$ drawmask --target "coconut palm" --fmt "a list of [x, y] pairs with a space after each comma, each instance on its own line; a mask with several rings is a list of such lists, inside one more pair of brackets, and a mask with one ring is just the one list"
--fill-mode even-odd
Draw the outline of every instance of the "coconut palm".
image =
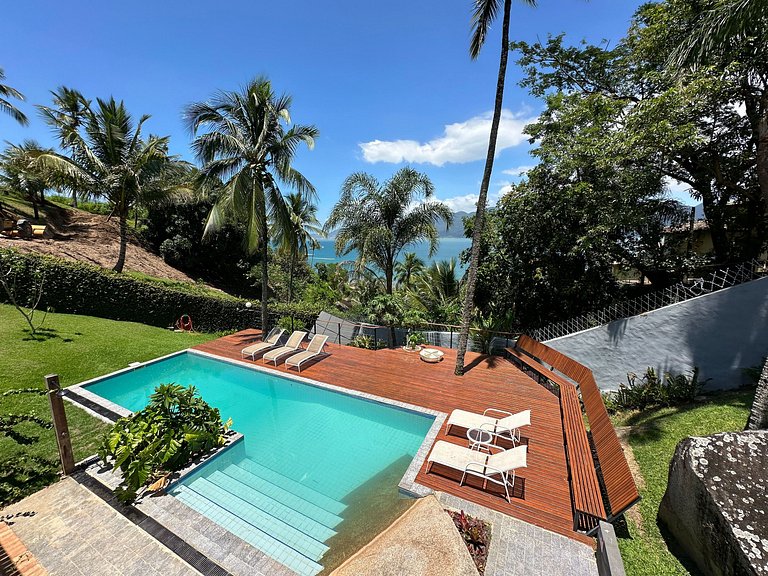
[[193, 134], [206, 130], [194, 139], [193, 148], [197, 157], [203, 164], [201, 175], [204, 182], [222, 182], [222, 190], [208, 217], [204, 234], [218, 230], [229, 219], [245, 224], [245, 248], [248, 254], [260, 253], [262, 283], [261, 314], [262, 330], [268, 330], [267, 300], [268, 296], [268, 252], [270, 220], [277, 229], [289, 227], [289, 218], [279, 185], [287, 185], [311, 199], [315, 193], [313, 186], [292, 165], [298, 145], [304, 142], [311, 150], [319, 131], [313, 126], [293, 125], [289, 130], [291, 98], [287, 95], [277, 96], [267, 78], [259, 77], [249, 83], [239, 91], [220, 91], [208, 102], [190, 104], [184, 113], [187, 124]]
[[22, 125], [26, 126], [29, 123], [27, 117], [13, 104], [9, 100], [10, 97], [24, 102], [25, 99], [22, 93], [8, 85], [2, 83], [5, 78], [4, 70], [0, 67], [0, 111], [2, 111], [9, 115]]
[[72, 157], [48, 151], [41, 151], [35, 154], [37, 165], [57, 179], [67, 181], [69, 186], [76, 186], [81, 193], [92, 194], [104, 197], [112, 205], [112, 213], [118, 217], [120, 244], [118, 259], [112, 270], [121, 272], [125, 264], [128, 234], [127, 221], [130, 209], [141, 202], [183, 190], [177, 183], [166, 184], [166, 177], [178, 160], [168, 154], [168, 137], [149, 136], [145, 141], [142, 137], [142, 128], [149, 116], [144, 114], [136, 124], [122, 101], [118, 103], [113, 97], [106, 101], [98, 98], [96, 109], [88, 109], [79, 130], [70, 132], [68, 136]]
[[428, 313], [433, 321], [446, 322], [454, 321], [460, 307], [460, 296], [461, 280], [457, 273], [457, 261], [455, 257], [450, 259], [434, 262], [420, 274], [416, 277], [409, 295], [416, 301], [418, 308]]
[[[13, 195], [18, 195], [32, 203], [35, 220], [39, 219], [39, 206], [44, 200], [44, 192], [48, 184], [44, 174], [35, 167], [32, 155], [41, 151], [40, 145], [30, 139], [19, 145], [10, 144], [0, 155], [0, 191]], [[46, 152], [53, 152], [51, 149]]]
[[403, 259], [395, 264], [395, 277], [398, 287], [409, 288], [414, 280], [424, 269], [424, 263], [422, 259], [418, 258], [414, 252], [409, 252], [404, 255]]
[[284, 196], [289, 218], [289, 227], [279, 227], [276, 233], [276, 242], [279, 250], [289, 257], [289, 276], [288, 299], [289, 303], [293, 301], [293, 288], [295, 267], [298, 256], [307, 259], [310, 248], [314, 249], [319, 248], [320, 244], [313, 236], [322, 235], [322, 229], [316, 215], [318, 207], [302, 194], [295, 192]]
[[[492, 172], [503, 102], [504, 87], [509, 48], [509, 26], [512, 0], [503, 0], [501, 49], [494, 107], [485, 166], [479, 194], [473, 228], [469, 267], [466, 278], [466, 289], [462, 311], [461, 324], [455, 370], [455, 375], [464, 375], [464, 360], [474, 308], [474, 296], [480, 251], [480, 242], [484, 226], [488, 190]], [[470, 45], [470, 57], [476, 60], [485, 42], [491, 25], [498, 15], [502, 0], [474, 0], [471, 20], [472, 34]], [[536, 0], [523, 0], [527, 5], [536, 6]]]
[[[50, 92], [53, 98], [53, 107], [38, 105], [38, 109], [45, 122], [52, 128], [59, 141], [60, 148], [68, 151], [71, 157], [75, 156], [77, 143], [77, 133], [90, 111], [91, 102], [84, 97], [79, 91], [62, 86], [55, 91]], [[77, 186], [69, 186], [72, 196], [73, 206], [77, 208]]]
[[383, 184], [367, 173], [355, 173], [348, 177], [343, 184], [340, 199], [334, 207], [325, 225], [326, 233], [338, 228], [335, 245], [337, 254], [341, 256], [357, 250], [359, 265], [373, 264], [384, 273], [386, 294], [392, 294], [395, 264], [404, 248], [424, 240], [430, 243], [429, 256], [433, 255], [438, 245], [438, 232], [436, 224], [442, 220], [448, 227], [452, 221], [452, 213], [446, 205], [433, 199], [434, 191], [432, 183], [426, 175], [407, 167], [402, 169]]

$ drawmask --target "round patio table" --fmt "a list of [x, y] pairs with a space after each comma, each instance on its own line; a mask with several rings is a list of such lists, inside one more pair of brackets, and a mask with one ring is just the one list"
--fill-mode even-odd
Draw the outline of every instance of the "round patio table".
[[490, 431], [477, 428], [470, 428], [467, 432], [467, 436], [469, 443], [469, 448], [473, 450], [484, 451], [491, 453], [491, 447], [493, 444], [493, 435]]

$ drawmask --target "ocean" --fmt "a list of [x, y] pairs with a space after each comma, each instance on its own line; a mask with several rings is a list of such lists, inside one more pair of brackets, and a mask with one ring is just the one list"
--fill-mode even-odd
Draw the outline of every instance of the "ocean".
[[[407, 252], [413, 252], [428, 265], [433, 261], [448, 260], [455, 257], [457, 260], [457, 268], [464, 269], [458, 262], [459, 256], [462, 251], [470, 247], [471, 243], [471, 239], [465, 238], [440, 238], [438, 247], [432, 258], [428, 257], [429, 247], [429, 242], [423, 242], [407, 247], [401, 254], [401, 258]], [[353, 252], [342, 257], [337, 257], [335, 251], [334, 244], [334, 240], [328, 239], [320, 239], [321, 248], [309, 252], [309, 261], [310, 265], [317, 263], [329, 263], [340, 262], [346, 260], [354, 260], [357, 254]]]

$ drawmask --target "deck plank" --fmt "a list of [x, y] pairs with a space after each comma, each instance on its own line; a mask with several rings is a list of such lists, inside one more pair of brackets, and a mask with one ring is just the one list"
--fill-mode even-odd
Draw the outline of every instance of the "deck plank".
[[[520, 471], [512, 502], [508, 504], [503, 496], [473, 485], [458, 487], [459, 474], [437, 467], [427, 474], [425, 463], [416, 478], [416, 482], [433, 489], [446, 492], [586, 543], [594, 544], [594, 540], [573, 530], [573, 511], [565, 454], [559, 399], [505, 359], [468, 352], [466, 357], [467, 369], [463, 378], [453, 375], [456, 350], [444, 349], [445, 357], [440, 364], [428, 364], [420, 360], [418, 354], [406, 352], [401, 349], [372, 351], [328, 343], [326, 350], [331, 355], [301, 370], [301, 375], [322, 382], [384, 397], [447, 413], [457, 408], [480, 413], [487, 407], [497, 407], [515, 412], [531, 408], [531, 425], [521, 432], [529, 447], [527, 468]], [[198, 345], [197, 350], [232, 359], [241, 360], [240, 350], [261, 335], [259, 330], [246, 330]], [[443, 426], [437, 439], [467, 445], [465, 436], [447, 435]], [[284, 373], [285, 367], [267, 366], [257, 359], [256, 364]]]

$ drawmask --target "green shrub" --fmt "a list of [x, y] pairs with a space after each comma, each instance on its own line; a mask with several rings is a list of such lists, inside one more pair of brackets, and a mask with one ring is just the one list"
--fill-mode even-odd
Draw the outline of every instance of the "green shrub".
[[620, 385], [617, 391], [602, 394], [607, 410], [612, 413], [625, 410], [643, 410], [649, 407], [660, 406], [672, 406], [687, 403], [693, 400], [700, 391], [702, 384], [699, 380], [699, 370], [697, 366], [688, 374], [677, 374], [665, 373], [663, 379], [658, 376], [654, 368], [648, 367], [641, 377], [634, 373], [627, 373], [627, 383]]
[[183, 469], [196, 457], [224, 444], [224, 434], [232, 422], [222, 424], [219, 410], [211, 407], [198, 395], [194, 387], [185, 387], [175, 384], [162, 384], [155, 389], [147, 407], [129, 417], [119, 419], [105, 436], [97, 455], [104, 461], [110, 460], [123, 472], [123, 481], [115, 491], [116, 496], [123, 502], [130, 502], [136, 499], [138, 491], [152, 481], [166, 477], [172, 472]]
[[349, 343], [349, 346], [372, 350], [382, 349], [387, 347], [387, 343], [386, 340], [378, 340], [368, 335], [362, 334], [352, 339]]

